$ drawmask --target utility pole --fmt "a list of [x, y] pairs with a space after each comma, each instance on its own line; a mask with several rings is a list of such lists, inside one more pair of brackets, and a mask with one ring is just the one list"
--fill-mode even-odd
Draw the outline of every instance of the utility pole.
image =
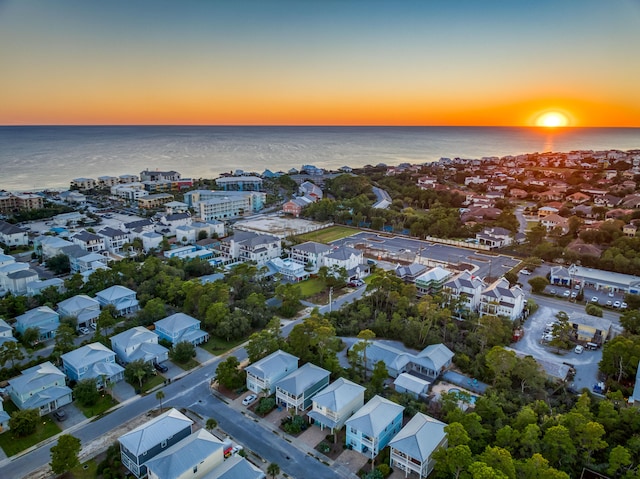
[[333, 287], [330, 287], [329, 294], [329, 312], [332, 312], [332, 295]]

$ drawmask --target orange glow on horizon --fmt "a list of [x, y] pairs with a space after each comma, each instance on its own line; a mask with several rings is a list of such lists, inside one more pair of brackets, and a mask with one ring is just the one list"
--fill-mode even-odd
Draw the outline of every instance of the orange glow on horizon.
[[551, 128], [564, 127], [568, 126], [568, 118], [564, 114], [554, 111], [541, 114], [536, 121], [536, 125], [542, 127]]

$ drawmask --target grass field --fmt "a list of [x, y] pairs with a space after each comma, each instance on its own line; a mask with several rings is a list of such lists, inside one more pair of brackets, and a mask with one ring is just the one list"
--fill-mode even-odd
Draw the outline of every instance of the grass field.
[[82, 406], [77, 400], [75, 405], [82, 411], [86, 418], [90, 418], [101, 414], [112, 407], [118, 403], [111, 395], [107, 394], [103, 396], [101, 395], [98, 401], [94, 405], [90, 406]]
[[356, 234], [359, 230], [344, 226], [331, 226], [331, 227], [308, 233], [297, 236], [297, 238], [303, 241], [312, 241], [326, 244], [331, 242], [337, 240]]
[[7, 456], [12, 456], [46, 439], [55, 435], [60, 432], [60, 428], [47, 416], [43, 416], [38, 423], [35, 433], [32, 434], [26, 437], [20, 437], [14, 436], [11, 430], [8, 431], [0, 435], [0, 446], [4, 451]]
[[177, 362], [174, 362], [175, 365], [179, 367], [185, 371], [188, 371], [198, 366], [200, 363], [196, 360], [192, 358], [188, 362], [183, 364]]
[[71, 470], [66, 477], [71, 477], [74, 479], [93, 479], [97, 477], [97, 469], [98, 463], [93, 459]]
[[219, 338], [211, 337], [206, 343], [198, 346], [202, 348], [211, 354], [215, 356], [220, 355], [230, 350], [238, 345], [243, 343], [247, 339], [245, 338], [239, 339], [235, 341], [227, 342]]
[[298, 283], [301, 289], [303, 299], [311, 297], [319, 293], [326, 288], [324, 282], [319, 278], [311, 278], [309, 279]]

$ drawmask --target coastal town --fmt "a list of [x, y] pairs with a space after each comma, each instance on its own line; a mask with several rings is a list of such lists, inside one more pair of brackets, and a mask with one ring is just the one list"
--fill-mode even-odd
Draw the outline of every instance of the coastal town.
[[219, 479], [280, 477], [357, 478], [457, 477], [556, 478], [640, 478], [640, 150], [582, 151], [473, 158], [446, 158], [423, 164], [344, 166], [333, 172], [307, 164], [287, 171], [230, 171], [214, 179], [183, 178], [180, 172], [147, 169], [136, 174], [71, 179], [66, 191], [0, 192], [0, 477], [126, 477]]

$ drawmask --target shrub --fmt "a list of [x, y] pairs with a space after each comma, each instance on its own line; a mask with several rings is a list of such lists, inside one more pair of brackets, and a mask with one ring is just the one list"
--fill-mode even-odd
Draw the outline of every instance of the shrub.
[[255, 413], [261, 416], [263, 416], [267, 414], [276, 407], [276, 400], [272, 397], [267, 397], [265, 398], [261, 398], [258, 404], [255, 409]]
[[602, 308], [599, 307], [594, 304], [591, 303], [586, 306], [585, 310], [587, 314], [598, 317], [603, 317], [603, 313]]
[[389, 476], [391, 472], [391, 469], [389, 465], [384, 463], [377, 466], [377, 470], [385, 477]]

